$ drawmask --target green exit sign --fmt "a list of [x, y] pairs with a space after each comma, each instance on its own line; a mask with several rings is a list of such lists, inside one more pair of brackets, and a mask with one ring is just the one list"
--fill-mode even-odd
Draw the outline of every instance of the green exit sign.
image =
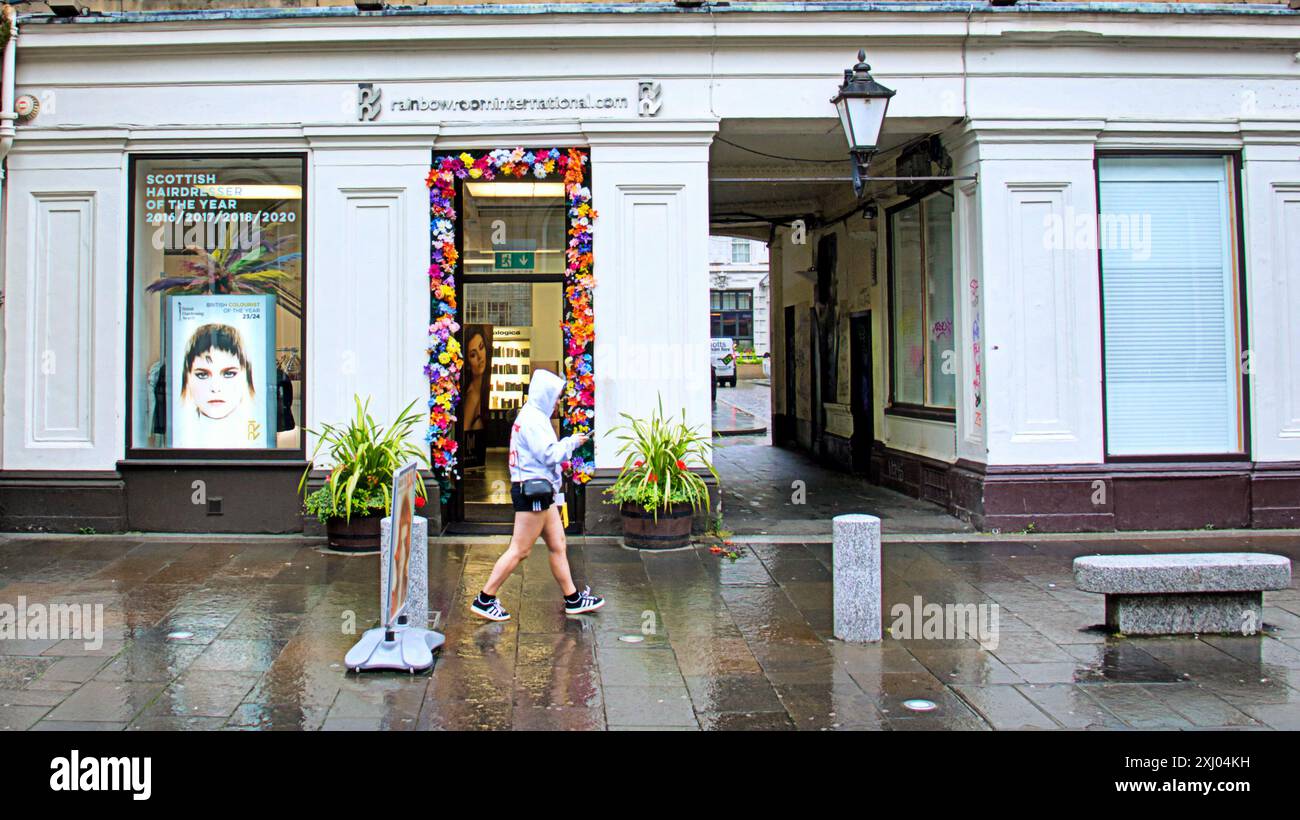
[[494, 267], [499, 270], [534, 270], [534, 252], [498, 251], [494, 253], [495, 258]]

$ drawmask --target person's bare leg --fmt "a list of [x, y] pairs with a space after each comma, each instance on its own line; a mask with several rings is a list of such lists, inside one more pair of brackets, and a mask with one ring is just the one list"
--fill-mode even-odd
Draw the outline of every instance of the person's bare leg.
[[522, 560], [529, 556], [533, 544], [542, 530], [547, 518], [546, 512], [516, 512], [513, 531], [510, 546], [495, 563], [488, 582], [482, 590], [489, 595], [495, 596], [500, 588]]
[[560, 514], [557, 507], [553, 506], [548, 510], [542, 536], [548, 548], [550, 566], [552, 573], [564, 596], [571, 596], [577, 589], [573, 581], [567, 555], [567, 544]]

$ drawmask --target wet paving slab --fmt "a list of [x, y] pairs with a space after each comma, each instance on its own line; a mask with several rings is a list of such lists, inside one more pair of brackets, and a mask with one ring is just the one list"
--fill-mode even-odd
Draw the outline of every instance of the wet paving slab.
[[[574, 538], [569, 547], [574, 575], [609, 600], [598, 614], [566, 618], [541, 545], [500, 592], [513, 620], [495, 624], [477, 621], [466, 608], [505, 545], [503, 539], [430, 543], [430, 620], [448, 638], [431, 672], [350, 674], [342, 665], [343, 653], [379, 618], [377, 557], [335, 554], [299, 539], [192, 543], [178, 538], [0, 538], [0, 603], [102, 607], [100, 640], [14, 635], [0, 639], [0, 729], [57, 731], [574, 730], [692, 730], [815, 731], [1223, 729], [1300, 729], [1300, 588], [1266, 593], [1263, 634], [1130, 638], [1105, 633], [1103, 598], [1074, 589], [1070, 567], [1076, 555], [1115, 552], [1263, 549], [1300, 558], [1300, 539], [1273, 536], [886, 544], [882, 572], [886, 637], [879, 645], [848, 645], [832, 638], [831, 544], [812, 535], [800, 542], [734, 541], [735, 560], [711, 552], [707, 542], [674, 552], [644, 553], [624, 549], [614, 539]], [[913, 614], [931, 604], [997, 613], [995, 630], [953, 631], [951, 622], [932, 633]]]
[[713, 407], [713, 462], [719, 476], [727, 530], [749, 535], [802, 533], [825, 538], [831, 533], [831, 520], [834, 515], [868, 509], [881, 518], [885, 533], [971, 533], [971, 526], [948, 514], [941, 506], [870, 484], [857, 476], [829, 467], [801, 451], [772, 446], [770, 385], [764, 380], [741, 380], [736, 387], [719, 387]]

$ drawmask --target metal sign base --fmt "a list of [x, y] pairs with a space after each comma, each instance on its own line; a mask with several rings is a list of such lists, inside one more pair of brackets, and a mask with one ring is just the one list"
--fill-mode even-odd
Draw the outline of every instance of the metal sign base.
[[380, 627], [367, 630], [345, 656], [345, 666], [352, 671], [387, 669], [404, 670], [413, 674], [418, 670], [427, 669], [433, 665], [433, 653], [445, 643], [445, 636], [435, 631], [411, 626], [398, 626], [390, 630]]

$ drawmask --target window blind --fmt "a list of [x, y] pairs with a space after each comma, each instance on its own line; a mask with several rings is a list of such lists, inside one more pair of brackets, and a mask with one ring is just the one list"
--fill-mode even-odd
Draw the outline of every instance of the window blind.
[[1107, 157], [1098, 160], [1100, 211], [1098, 234], [1101, 253], [1108, 453], [1115, 455], [1221, 454], [1240, 452], [1238, 348], [1233, 231], [1234, 212], [1226, 157]]

